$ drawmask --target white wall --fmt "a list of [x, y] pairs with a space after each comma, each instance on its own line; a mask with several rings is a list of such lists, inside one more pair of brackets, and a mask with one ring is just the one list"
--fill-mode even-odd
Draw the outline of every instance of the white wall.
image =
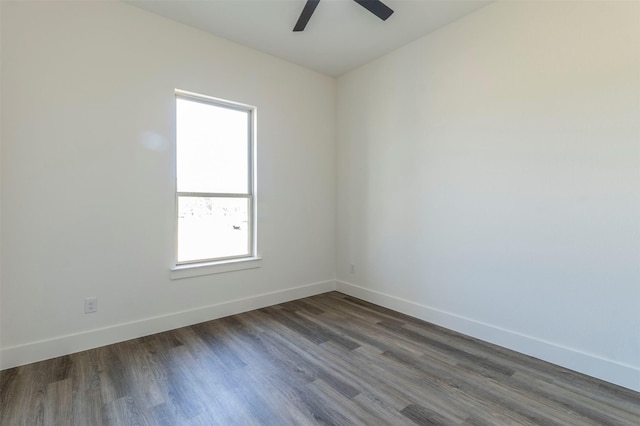
[[[149, 333], [335, 288], [335, 80], [118, 2], [1, 2], [2, 12], [2, 186], [1, 367], [7, 367]], [[173, 263], [174, 207], [174, 88], [254, 105], [258, 108], [259, 240], [263, 266], [258, 269], [172, 281], [168, 270]], [[98, 313], [85, 316], [82, 300], [90, 295], [98, 298]]]
[[[338, 289], [473, 335], [640, 391], [640, 2], [498, 2], [338, 79]], [[349, 264], [355, 264], [355, 275], [349, 272]]]

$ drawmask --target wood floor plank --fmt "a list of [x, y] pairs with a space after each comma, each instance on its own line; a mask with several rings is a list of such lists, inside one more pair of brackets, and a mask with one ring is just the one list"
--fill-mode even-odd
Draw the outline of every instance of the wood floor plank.
[[143, 411], [132, 397], [123, 397], [116, 400], [111, 401], [105, 404], [105, 409], [103, 412], [103, 423], [111, 425], [121, 425], [144, 426], [153, 425], [154, 421]]
[[363, 407], [367, 407], [376, 420], [373, 424], [398, 425], [396, 426], [412, 424], [401, 414], [401, 410], [390, 405], [384, 400], [380, 398], [372, 398], [366, 393], [361, 393], [354, 398], [353, 401]]
[[159, 426], [172, 426], [178, 424], [178, 421], [173, 414], [167, 403], [161, 403], [148, 409], [149, 415], [153, 422], [154, 423]]
[[478, 340], [337, 292], [331, 292], [211, 321], [0, 372], [0, 426], [41, 425], [115, 426], [124, 425], [376, 425], [576, 425], [640, 426], [640, 393], [630, 390]]
[[104, 404], [102, 398], [102, 394], [100, 389], [98, 387], [85, 390], [74, 390], [72, 400], [72, 422], [67, 424], [85, 424], [95, 426], [101, 426], [105, 424], [104, 419]]
[[[393, 350], [396, 354], [396, 360], [400, 355], [402, 359], [400, 362], [406, 365], [411, 365], [414, 358], [418, 362], [420, 358], [416, 356], [414, 352], [407, 351], [401, 356], [402, 349], [398, 347]], [[384, 387], [386, 393], [389, 394], [390, 390], [386, 386], [387, 382], [392, 382], [391, 377], [386, 383], [376, 383], [375, 388]], [[373, 360], [370, 362], [367, 360], [359, 360], [360, 365], [363, 363], [370, 365], [378, 364], [380, 361]], [[383, 356], [389, 356], [391, 352], [390, 346], [384, 346], [385, 351], [380, 354]], [[505, 424], [513, 424], [514, 418], [504, 418], [504, 416], [500, 416], [505, 422]], [[374, 375], [376, 376], [385, 377], [385, 371], [382, 371]], [[385, 369], [388, 371], [393, 371], [387, 364]], [[493, 415], [491, 420], [495, 422], [497, 416]], [[358, 366], [354, 364], [353, 368], [358, 368]], [[394, 375], [398, 375], [397, 371], [394, 371]], [[323, 344], [323, 347], [327, 347], [327, 344]], [[333, 365], [337, 364], [339, 362], [333, 362]], [[439, 393], [443, 390], [439, 390], [435, 393]], [[380, 350], [380, 347], [376, 348]], [[406, 400], [404, 405], [406, 405]]]
[[444, 417], [438, 413], [430, 409], [414, 403], [409, 405], [400, 412], [416, 424], [421, 425], [455, 425], [459, 423]]
[[399, 347], [416, 355], [419, 356], [424, 352], [424, 347], [406, 339], [400, 339], [391, 331], [381, 327], [373, 328], [371, 322], [363, 319], [357, 315], [348, 315], [344, 312], [336, 311], [328, 311], [316, 318], [316, 321], [323, 323], [327, 327], [343, 334], [361, 345], [365, 345], [378, 348], [381, 352]]
[[72, 382], [70, 378], [49, 383], [47, 386], [43, 417], [44, 417], [45, 424], [55, 426], [65, 426], [71, 424], [73, 419], [72, 392]]

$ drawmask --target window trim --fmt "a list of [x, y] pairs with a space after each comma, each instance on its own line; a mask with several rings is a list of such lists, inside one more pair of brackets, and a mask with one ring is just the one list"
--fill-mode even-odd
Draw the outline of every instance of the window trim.
[[196, 264], [189, 264], [177, 265], [171, 268], [170, 273], [171, 280], [176, 280], [193, 277], [216, 274], [258, 268], [262, 266], [262, 258], [258, 257], [245, 258], [233, 259], [215, 262], [204, 262]]
[[[177, 187], [178, 172], [177, 167], [177, 114], [174, 113], [176, 134], [175, 139], [174, 163], [176, 168], [174, 183], [175, 204], [174, 223], [175, 227], [174, 244], [174, 263], [171, 269], [171, 279], [178, 279], [193, 276], [205, 275], [260, 267], [261, 259], [258, 255], [257, 233], [256, 172], [256, 134], [257, 114], [256, 107], [248, 105], [177, 89], [174, 89], [174, 108], [177, 108], [177, 100], [182, 99], [244, 112], [248, 114], [247, 126], [248, 160], [248, 181], [247, 193], [213, 193], [191, 192], [178, 192]], [[178, 261], [178, 240], [179, 200], [180, 196], [203, 197], [236, 198], [245, 198], [249, 202], [248, 211], [249, 219], [247, 224], [248, 228], [248, 254], [218, 258], [212, 258], [183, 261]]]

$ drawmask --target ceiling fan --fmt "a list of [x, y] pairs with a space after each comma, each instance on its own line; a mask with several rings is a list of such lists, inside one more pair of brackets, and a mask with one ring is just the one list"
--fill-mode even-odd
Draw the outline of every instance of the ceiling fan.
[[[395, 12], [379, 0], [353, 0], [384, 21]], [[313, 13], [318, 5], [320, 0], [307, 0], [299, 18], [293, 29], [294, 32], [298, 32], [304, 30]]]

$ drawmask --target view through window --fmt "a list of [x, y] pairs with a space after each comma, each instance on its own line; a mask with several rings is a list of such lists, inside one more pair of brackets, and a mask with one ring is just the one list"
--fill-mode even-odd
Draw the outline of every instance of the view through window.
[[253, 194], [253, 108], [176, 90], [176, 121], [177, 225], [177, 263], [181, 264], [250, 257], [254, 255]]

